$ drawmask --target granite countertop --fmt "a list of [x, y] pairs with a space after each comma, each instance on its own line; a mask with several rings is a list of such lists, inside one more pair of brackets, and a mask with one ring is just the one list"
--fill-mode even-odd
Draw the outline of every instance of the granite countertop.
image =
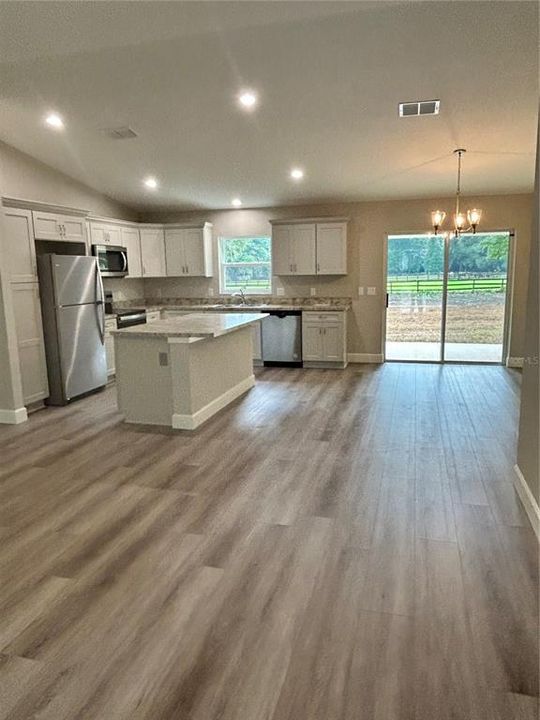
[[[156, 311], [164, 311], [169, 310], [173, 311], [196, 312], [222, 312], [226, 311], [237, 312], [247, 312], [286, 311], [345, 312], [351, 308], [351, 301], [345, 300], [340, 302], [325, 302], [305, 304], [298, 304], [294, 303], [286, 304], [282, 303], [238, 304], [216, 303], [217, 304], [181, 303], [183, 302], [173, 303], [170, 302], [161, 304], [153, 303], [149, 303], [145, 305], [147, 312]], [[133, 304], [126, 302], [118, 306], [120, 310], [127, 310], [133, 307], [141, 307], [141, 303]]]
[[264, 312], [256, 315], [252, 313], [200, 313], [194, 312], [186, 316], [172, 319], [156, 321], [148, 324], [137, 325], [122, 329], [113, 330], [112, 334], [131, 338], [135, 337], [180, 338], [213, 338], [221, 336], [252, 324], [267, 316]]

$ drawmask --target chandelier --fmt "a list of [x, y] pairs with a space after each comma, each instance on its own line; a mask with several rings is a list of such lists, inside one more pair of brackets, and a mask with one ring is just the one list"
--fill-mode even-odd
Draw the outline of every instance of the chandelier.
[[[464, 233], [470, 232], [475, 233], [478, 225], [481, 219], [482, 212], [480, 209], [474, 208], [467, 210], [466, 214], [460, 210], [461, 182], [461, 167], [462, 155], [467, 151], [463, 148], [459, 148], [453, 151], [458, 157], [457, 180], [455, 213], [453, 217], [454, 231], [454, 236], [457, 237]], [[443, 223], [446, 216], [446, 212], [439, 210], [435, 210], [431, 214], [432, 225], [436, 236]]]

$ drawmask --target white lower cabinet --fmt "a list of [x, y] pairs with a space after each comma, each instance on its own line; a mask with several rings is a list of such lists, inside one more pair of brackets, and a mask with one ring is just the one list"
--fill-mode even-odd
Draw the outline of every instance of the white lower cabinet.
[[255, 364], [262, 364], [262, 352], [261, 329], [261, 321], [252, 325], [252, 344], [253, 352], [252, 357]]
[[18, 351], [24, 404], [28, 405], [48, 397], [49, 393], [48, 386], [46, 361], [44, 347], [39, 290], [39, 286], [37, 282], [12, 283], [11, 288], [15, 318]]
[[326, 365], [330, 367], [343, 367], [347, 364], [346, 355], [346, 314], [342, 312], [325, 312], [321, 313], [313, 312], [302, 312], [302, 342], [304, 366], [309, 367], [311, 363], [321, 366]]
[[117, 326], [115, 317], [112, 319], [106, 319], [105, 324], [105, 338], [104, 342], [106, 355], [107, 367], [107, 374], [109, 378], [115, 374], [115, 354], [114, 337], [111, 333]]

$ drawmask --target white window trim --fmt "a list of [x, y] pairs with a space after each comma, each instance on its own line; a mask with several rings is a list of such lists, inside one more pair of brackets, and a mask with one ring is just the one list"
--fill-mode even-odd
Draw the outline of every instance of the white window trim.
[[219, 294], [225, 296], [233, 296], [238, 290], [232, 292], [225, 289], [225, 281], [224, 266], [258, 266], [268, 264], [270, 267], [270, 288], [267, 290], [260, 290], [257, 292], [248, 292], [243, 290], [244, 294], [248, 296], [265, 295], [273, 295], [273, 287], [274, 279], [272, 273], [272, 259], [268, 263], [258, 262], [236, 263], [224, 263], [222, 259], [222, 249], [223, 241], [234, 239], [247, 239], [257, 237], [267, 237], [270, 241], [271, 247], [271, 237], [267, 235], [262, 235], [251, 234], [247, 235], [240, 235], [220, 236], [218, 239], [218, 256], [219, 278]]

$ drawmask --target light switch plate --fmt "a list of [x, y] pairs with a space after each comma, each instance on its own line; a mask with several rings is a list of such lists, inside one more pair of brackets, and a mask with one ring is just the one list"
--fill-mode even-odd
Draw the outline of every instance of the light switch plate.
[[376, 295], [376, 287], [367, 287], [367, 294], [370, 295]]
[[310, 290], [310, 294], [312, 297], [317, 295], [317, 291], [315, 287], [311, 287]]
[[359, 286], [358, 289], [358, 294], [359, 296], [363, 296], [364, 294], [364, 286]]

